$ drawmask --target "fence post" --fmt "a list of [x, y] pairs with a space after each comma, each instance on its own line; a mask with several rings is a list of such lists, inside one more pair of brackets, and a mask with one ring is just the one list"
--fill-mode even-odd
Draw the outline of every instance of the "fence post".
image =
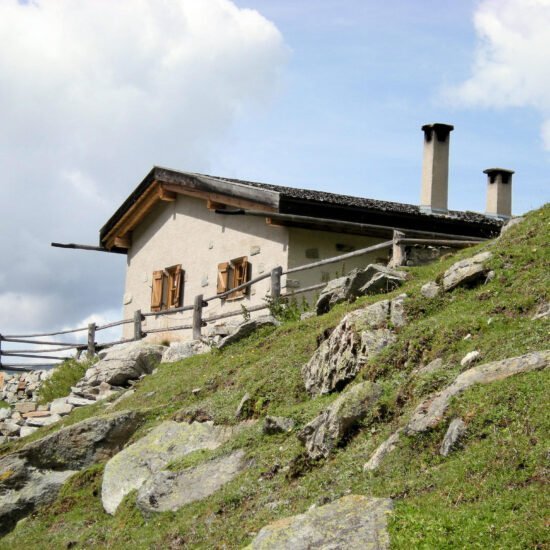
[[95, 354], [96, 349], [95, 348], [96, 323], [88, 323], [88, 331], [87, 352], [87, 356], [90, 360]]
[[392, 251], [391, 268], [399, 267], [404, 265], [406, 261], [406, 254], [405, 245], [400, 244], [400, 239], [405, 237], [404, 233], [400, 231], [394, 230], [393, 233], [393, 242]]
[[278, 300], [281, 295], [281, 276], [283, 270], [281, 266], [278, 266], [271, 271], [271, 300]]
[[202, 294], [196, 296], [194, 300], [193, 315], [193, 339], [197, 340], [201, 338], [202, 320], [203, 296]]
[[134, 312], [134, 319], [133, 317], [134, 325], [134, 340], [141, 340], [143, 336], [142, 329], [142, 321], [143, 319], [141, 311], [139, 309]]

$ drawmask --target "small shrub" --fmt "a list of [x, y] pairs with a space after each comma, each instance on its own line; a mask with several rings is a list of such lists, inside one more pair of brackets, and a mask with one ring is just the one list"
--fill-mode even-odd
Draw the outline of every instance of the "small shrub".
[[265, 300], [268, 306], [271, 315], [281, 322], [287, 322], [299, 320], [302, 312], [305, 311], [304, 304], [299, 305], [295, 298], [279, 297], [281, 298], [276, 299], [266, 296]]

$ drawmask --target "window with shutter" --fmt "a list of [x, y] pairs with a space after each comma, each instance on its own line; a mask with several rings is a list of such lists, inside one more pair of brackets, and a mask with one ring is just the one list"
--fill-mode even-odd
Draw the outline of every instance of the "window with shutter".
[[171, 267], [166, 270], [168, 274], [168, 308], [176, 308], [181, 306], [181, 285], [183, 274], [183, 270], [181, 269], [181, 265], [176, 265]]
[[217, 289], [217, 293], [220, 294], [227, 291], [229, 288], [229, 270], [230, 266], [229, 262], [225, 262], [218, 264]]
[[[248, 266], [248, 262], [246, 257], [241, 257], [231, 261], [232, 269], [232, 274], [231, 288], [235, 288], [239, 286], [247, 281]], [[232, 299], [236, 299], [246, 295], [247, 288], [243, 288], [234, 292], [229, 295], [228, 300]]]
[[182, 303], [183, 287], [183, 276], [184, 272], [181, 268], [181, 264], [165, 268], [164, 270], [153, 271], [152, 283], [151, 304], [151, 311], [154, 312], [172, 308], [180, 307]]
[[153, 272], [152, 284], [151, 305], [151, 311], [160, 311], [162, 308], [163, 286], [164, 276], [164, 272], [161, 270]]

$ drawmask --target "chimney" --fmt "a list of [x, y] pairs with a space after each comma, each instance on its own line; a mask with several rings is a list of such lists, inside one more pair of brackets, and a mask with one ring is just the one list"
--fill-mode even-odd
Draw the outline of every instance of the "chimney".
[[422, 130], [424, 133], [424, 143], [421, 196], [421, 207], [423, 211], [446, 213], [448, 208], [448, 169], [450, 132], [454, 129], [454, 126], [440, 123], [435, 123], [422, 126]]
[[488, 176], [487, 191], [486, 214], [501, 218], [510, 218], [512, 214], [512, 176], [515, 171], [501, 168], [490, 168], [483, 171]]

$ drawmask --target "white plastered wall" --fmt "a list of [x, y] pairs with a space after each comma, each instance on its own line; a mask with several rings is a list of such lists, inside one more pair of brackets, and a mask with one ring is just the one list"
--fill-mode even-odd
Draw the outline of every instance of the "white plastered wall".
[[[289, 249], [288, 264], [289, 268], [344, 254], [350, 251], [368, 247], [386, 240], [382, 238], [296, 228], [289, 228]], [[288, 275], [286, 283], [287, 287], [286, 291], [291, 292], [293, 288], [297, 290], [336, 278], [345, 275], [355, 268], [363, 268], [372, 263], [387, 263], [389, 250], [380, 250], [374, 252], [316, 268]], [[310, 302], [320, 291], [296, 295], [299, 302], [304, 295]]]
[[[131, 318], [135, 310], [150, 312], [152, 276], [153, 271], [180, 264], [185, 272], [183, 287], [183, 305], [192, 305], [196, 295], [201, 294], [206, 298], [216, 294], [218, 264], [242, 256], [247, 256], [250, 263], [251, 279], [280, 265], [286, 270], [288, 253], [288, 228], [267, 225], [263, 217], [221, 215], [207, 209], [204, 200], [179, 195], [176, 201], [160, 203], [147, 216], [133, 232], [132, 245], [128, 252], [124, 304], [124, 318]], [[239, 300], [223, 302], [214, 299], [203, 311], [204, 317], [227, 311], [239, 310], [241, 304], [247, 307], [263, 303], [263, 299], [270, 289], [270, 279], [268, 278], [255, 285], [247, 297]], [[192, 312], [184, 312], [170, 315], [147, 317], [145, 328], [165, 328], [191, 322]], [[191, 330], [155, 333], [147, 337], [152, 340], [182, 340], [191, 338]], [[133, 334], [133, 325], [125, 325], [124, 332], [126, 338]]]

